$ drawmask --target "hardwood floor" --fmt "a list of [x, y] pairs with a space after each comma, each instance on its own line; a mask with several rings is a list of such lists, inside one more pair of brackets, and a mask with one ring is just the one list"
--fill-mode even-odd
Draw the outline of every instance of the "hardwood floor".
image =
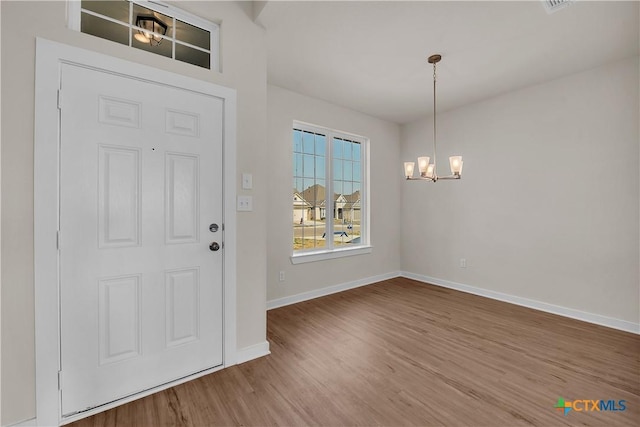
[[[568, 425], [635, 426], [640, 424], [640, 336], [401, 278], [395, 279], [274, 310], [268, 311], [268, 334], [272, 355], [215, 373], [74, 423], [76, 427], [93, 426], [198, 426], [221, 425], [263, 426], [278, 425], [436, 425], [465, 426]], [[626, 400], [626, 411], [571, 411], [566, 415], [554, 408], [559, 396], [567, 400]]]

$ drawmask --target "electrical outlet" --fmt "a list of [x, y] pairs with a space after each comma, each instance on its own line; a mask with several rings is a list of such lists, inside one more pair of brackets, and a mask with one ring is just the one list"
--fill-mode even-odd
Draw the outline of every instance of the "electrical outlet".
[[460, 258], [460, 268], [466, 268], [467, 266], [466, 259], [464, 258]]
[[280, 271], [279, 274], [279, 281], [281, 282], [285, 281], [285, 273], [284, 271]]

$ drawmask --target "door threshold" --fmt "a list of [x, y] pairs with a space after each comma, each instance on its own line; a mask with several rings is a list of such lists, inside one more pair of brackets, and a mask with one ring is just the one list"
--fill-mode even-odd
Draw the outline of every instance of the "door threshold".
[[218, 365], [218, 366], [197, 372], [193, 374], [150, 388], [98, 406], [62, 416], [60, 425], [64, 425], [92, 416], [105, 411], [125, 404], [170, 388], [196, 379], [201, 377], [218, 371], [226, 367], [224, 365]]

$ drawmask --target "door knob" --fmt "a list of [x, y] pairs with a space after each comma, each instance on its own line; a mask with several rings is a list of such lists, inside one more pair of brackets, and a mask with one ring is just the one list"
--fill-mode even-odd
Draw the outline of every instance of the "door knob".
[[218, 251], [220, 249], [220, 245], [216, 242], [212, 242], [209, 247], [211, 251]]

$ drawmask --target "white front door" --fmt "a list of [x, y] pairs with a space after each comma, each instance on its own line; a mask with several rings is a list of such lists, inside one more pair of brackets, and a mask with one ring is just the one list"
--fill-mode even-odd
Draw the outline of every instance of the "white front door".
[[61, 72], [60, 187], [60, 237], [61, 375], [62, 415], [68, 415], [107, 403], [219, 365], [223, 364], [222, 223], [222, 155], [223, 101], [213, 96], [63, 63]]

